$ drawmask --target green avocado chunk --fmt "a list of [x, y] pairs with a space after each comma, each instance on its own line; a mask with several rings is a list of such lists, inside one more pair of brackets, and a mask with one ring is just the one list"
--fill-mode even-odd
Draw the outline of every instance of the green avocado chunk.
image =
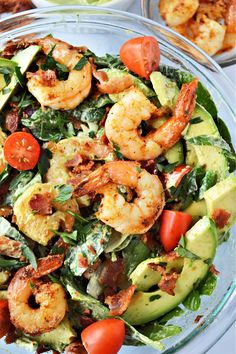
[[166, 106], [172, 108], [174, 108], [178, 96], [179, 90], [179, 89], [176, 83], [168, 78], [160, 72], [152, 72], [151, 76], [150, 74], [150, 79], [152, 83], [154, 90], [155, 91], [162, 106]]
[[[193, 289], [195, 283], [205, 277], [209, 268], [208, 262], [203, 262], [214, 258], [217, 245], [217, 232], [214, 223], [207, 217], [203, 217], [186, 233], [185, 237], [186, 245], [186, 249], [190, 251], [201, 258], [194, 261], [188, 258], [183, 258], [183, 267], [175, 287], [175, 295], [173, 296], [159, 289], [159, 290], [149, 292], [147, 291], [137, 291], [134, 295], [128, 308], [123, 317], [128, 323], [135, 325], [140, 325], [156, 319], [168, 312], [180, 304]], [[137, 285], [138, 289], [141, 284], [141, 288], [145, 289], [145, 280], [143, 274], [146, 275], [145, 270], [141, 270], [142, 266], [146, 269], [148, 263], [152, 263], [154, 259], [149, 259], [139, 265], [140, 272], [133, 272], [132, 282]], [[150, 288], [150, 286], [155, 285], [158, 280], [159, 275], [154, 272], [153, 281], [147, 276], [147, 288]], [[141, 276], [137, 274], [141, 272]], [[139, 284], [139, 276], [141, 280]]]
[[[4, 58], [0, 58], [0, 66], [10, 67], [13, 68], [18, 65], [20, 68], [21, 73], [24, 74], [32, 62], [33, 59], [40, 49], [40, 47], [35, 45], [33, 45], [19, 52], [10, 60], [8, 60]], [[13, 75], [9, 84], [4, 89], [0, 91], [0, 111], [1, 111], [8, 100], [15, 90], [18, 84], [14, 74]]]

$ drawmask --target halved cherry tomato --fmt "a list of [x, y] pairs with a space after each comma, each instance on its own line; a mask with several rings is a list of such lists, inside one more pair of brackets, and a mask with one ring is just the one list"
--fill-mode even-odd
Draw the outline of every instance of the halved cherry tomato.
[[176, 187], [178, 186], [184, 176], [185, 175], [189, 172], [190, 172], [192, 168], [190, 166], [186, 165], [180, 165], [176, 167], [175, 168], [171, 173], [164, 173], [164, 180], [166, 185], [172, 185]]
[[180, 239], [182, 235], [184, 235], [189, 228], [192, 222], [192, 216], [186, 213], [177, 211], [169, 210], [164, 210], [161, 216], [160, 221], [160, 239], [163, 246], [166, 252], [170, 252], [171, 251], [177, 246]]
[[126, 42], [121, 46], [120, 51], [120, 56], [121, 60], [127, 67], [129, 69], [140, 76], [146, 79], [149, 79], [151, 73], [158, 69], [160, 61], [160, 50], [159, 45], [157, 41], [154, 37], [148, 36], [140, 37], [131, 39]]
[[7, 334], [10, 329], [12, 325], [10, 321], [10, 315], [8, 307], [8, 301], [6, 300], [0, 300], [0, 338], [4, 337]]
[[5, 142], [4, 147], [4, 154], [5, 158], [9, 165], [18, 170], [29, 170], [34, 168], [37, 163], [39, 159], [40, 153], [40, 146], [36, 139], [29, 133], [23, 132], [15, 132], [8, 137]]
[[125, 328], [123, 320], [116, 319], [110, 318], [112, 319], [106, 319], [98, 321], [90, 325], [82, 331], [81, 337], [83, 344], [85, 348], [89, 354], [117, 354], [123, 343], [125, 336]]

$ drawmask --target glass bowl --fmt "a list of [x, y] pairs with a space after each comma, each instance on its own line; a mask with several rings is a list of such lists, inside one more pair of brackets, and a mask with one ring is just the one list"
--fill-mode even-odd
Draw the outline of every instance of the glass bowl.
[[[159, 10], [158, 6], [159, 0], [141, 0], [141, 8], [142, 14], [143, 16], [159, 23], [160, 24], [165, 25], [165, 22], [161, 16], [159, 12]], [[223, 67], [226, 67], [232, 65], [236, 63], [236, 46], [232, 49], [224, 52], [220, 54], [218, 54], [212, 57]]]
[[[134, 15], [104, 8], [71, 6], [61, 6], [33, 10], [19, 14], [0, 22], [0, 49], [9, 40], [17, 39], [27, 36], [32, 38], [46, 35], [50, 33], [59, 38], [78, 46], [83, 44], [99, 55], [107, 53], [117, 54], [122, 43], [131, 38], [143, 35], [152, 35], [158, 39], [161, 50], [161, 64], [167, 64], [194, 73], [210, 91], [218, 107], [219, 114], [226, 122], [231, 132], [233, 141], [236, 147], [236, 119], [233, 111], [235, 99], [233, 86], [220, 67], [202, 51], [185, 39], [153, 21]], [[201, 308], [196, 312], [185, 312], [184, 316], [170, 321], [182, 327], [182, 333], [163, 342], [166, 347], [162, 354], [173, 353], [181, 349], [181, 353], [201, 354], [206, 352], [224, 333], [231, 325], [235, 318], [235, 304], [233, 300], [233, 293], [236, 287], [234, 280], [235, 274], [235, 239], [232, 234], [229, 241], [220, 246], [214, 262], [220, 273], [216, 289], [212, 296], [202, 298]], [[121, 354], [152, 354], [157, 353], [154, 349], [147, 347], [122, 347]], [[0, 353], [24, 354], [24, 350], [13, 345], [6, 346], [2, 341], [0, 347]], [[197, 325], [194, 321], [197, 315], [202, 315], [201, 319]], [[180, 44], [181, 48], [174, 46], [174, 42]], [[234, 227], [231, 232], [235, 234], [236, 228]], [[191, 57], [187, 54], [191, 52]]]

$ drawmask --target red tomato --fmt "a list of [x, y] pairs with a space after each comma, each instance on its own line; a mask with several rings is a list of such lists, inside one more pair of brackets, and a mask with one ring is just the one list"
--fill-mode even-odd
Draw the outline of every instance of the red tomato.
[[166, 252], [170, 252], [171, 251], [177, 246], [180, 239], [182, 235], [184, 235], [189, 228], [192, 222], [192, 216], [186, 213], [177, 211], [168, 210], [164, 210], [161, 216], [160, 222], [160, 239], [163, 246]]
[[151, 73], [158, 69], [160, 61], [160, 49], [157, 40], [153, 37], [147, 36], [139, 37], [129, 40], [122, 45], [120, 49], [120, 56], [121, 60], [127, 67], [127, 68], [140, 76], [146, 78], [144, 79], [149, 79]]
[[12, 325], [10, 321], [10, 315], [8, 307], [8, 301], [6, 300], [0, 300], [0, 338], [4, 337], [8, 332]]
[[18, 170], [29, 170], [34, 168], [37, 163], [39, 159], [40, 153], [40, 146], [36, 139], [29, 133], [23, 132], [15, 132], [8, 137], [5, 142], [4, 147], [4, 154], [5, 158], [9, 165]]
[[123, 320], [116, 319], [110, 318], [112, 319], [106, 319], [98, 321], [90, 325], [82, 331], [81, 337], [84, 346], [88, 353], [89, 354], [117, 354], [123, 343], [125, 336], [125, 328]]
[[164, 173], [165, 184], [171, 183], [170, 184], [175, 186], [176, 187], [178, 186], [185, 174], [186, 174], [191, 171], [192, 168], [190, 166], [186, 165], [180, 165], [176, 167], [175, 168], [171, 173]]

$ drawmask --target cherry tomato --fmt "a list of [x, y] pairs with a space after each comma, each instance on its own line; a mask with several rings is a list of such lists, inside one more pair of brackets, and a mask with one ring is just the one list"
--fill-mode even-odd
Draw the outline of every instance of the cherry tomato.
[[120, 51], [120, 56], [121, 60], [127, 67], [127, 68], [145, 79], [149, 79], [151, 73], [158, 69], [160, 61], [160, 49], [157, 40], [153, 37], [147, 36], [139, 37], [131, 39], [126, 42], [121, 46]]
[[83, 330], [81, 336], [83, 344], [88, 353], [89, 354], [117, 354], [123, 343], [125, 336], [125, 328], [123, 320], [116, 319], [110, 318], [112, 319], [106, 319], [98, 321], [90, 325]]
[[184, 235], [189, 228], [192, 222], [192, 216], [186, 213], [177, 211], [168, 210], [164, 210], [161, 216], [160, 223], [160, 239], [163, 246], [166, 252], [170, 252], [171, 251], [177, 246], [180, 239], [182, 235]]
[[186, 165], [180, 165], [176, 167], [175, 168], [171, 173], [164, 173], [164, 177], [165, 183], [166, 185], [170, 184], [175, 186], [176, 187], [178, 186], [185, 174], [186, 174], [191, 171], [192, 168], [190, 166]]
[[29, 170], [34, 168], [37, 163], [39, 159], [40, 153], [40, 146], [36, 139], [29, 133], [23, 132], [15, 132], [8, 137], [5, 142], [4, 147], [4, 154], [5, 158], [9, 165], [18, 170]]
[[10, 329], [12, 325], [10, 321], [10, 315], [8, 307], [8, 301], [6, 300], [0, 300], [0, 338], [4, 337], [7, 334]]

